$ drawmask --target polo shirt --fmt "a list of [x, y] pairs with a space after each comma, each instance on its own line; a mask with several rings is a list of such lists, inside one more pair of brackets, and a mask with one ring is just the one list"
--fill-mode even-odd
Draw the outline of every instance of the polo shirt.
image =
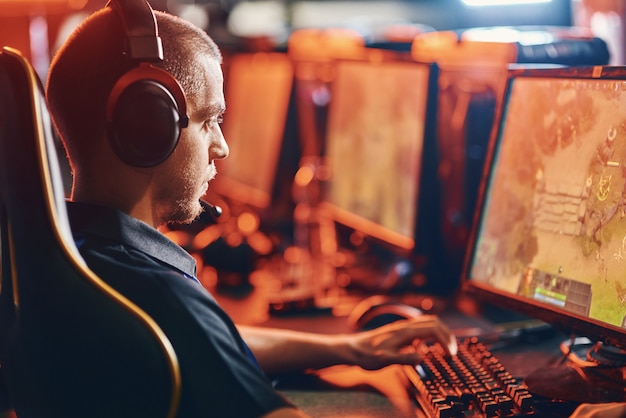
[[88, 267], [103, 280], [140, 307], [155, 320], [169, 338], [178, 356], [182, 380], [182, 393], [178, 417], [257, 417], [279, 408], [292, 405], [272, 387], [271, 382], [259, 367], [232, 321], [212, 296], [197, 280], [195, 259], [182, 248], [151, 226], [120, 211], [91, 204], [68, 202], [68, 215], [76, 244]]

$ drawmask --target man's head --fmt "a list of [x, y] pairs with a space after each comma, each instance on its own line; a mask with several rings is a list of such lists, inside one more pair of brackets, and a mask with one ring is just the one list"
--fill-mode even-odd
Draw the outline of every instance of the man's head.
[[54, 58], [50, 70], [47, 85], [47, 97], [51, 115], [66, 147], [75, 177], [73, 199], [111, 205], [156, 225], [168, 221], [188, 221], [199, 213], [200, 207], [197, 201], [206, 189], [206, 182], [215, 175], [213, 160], [227, 156], [228, 150], [218, 124], [225, 107], [222, 87], [221, 56], [218, 48], [204, 31], [183, 20], [168, 14], [156, 12], [159, 34], [163, 41], [164, 61], [154, 64], [170, 73], [181, 85], [187, 100], [187, 113], [190, 118], [189, 128], [183, 129], [179, 143], [173, 154], [164, 162], [153, 168], [144, 169], [128, 166], [116, 158], [107, 139], [105, 119], [107, 102], [111, 90], [118, 79], [135, 65], [125, 54], [125, 31], [120, 16], [111, 8], [104, 8], [87, 19], [70, 37]]

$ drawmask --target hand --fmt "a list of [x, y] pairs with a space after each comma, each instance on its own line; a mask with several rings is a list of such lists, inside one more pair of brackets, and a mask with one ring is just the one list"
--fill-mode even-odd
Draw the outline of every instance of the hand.
[[456, 355], [457, 351], [456, 339], [444, 324], [436, 316], [424, 315], [417, 318], [399, 321], [371, 330], [351, 335], [349, 344], [354, 358], [351, 363], [368, 370], [378, 369], [393, 364], [417, 364], [422, 360], [417, 345], [422, 342], [427, 340], [439, 342], [450, 355]]
[[626, 418], [626, 403], [606, 403], [602, 404], [580, 404], [569, 418]]

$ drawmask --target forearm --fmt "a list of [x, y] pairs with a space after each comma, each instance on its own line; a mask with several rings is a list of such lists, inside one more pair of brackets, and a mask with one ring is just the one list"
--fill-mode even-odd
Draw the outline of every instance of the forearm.
[[322, 368], [340, 364], [357, 365], [365, 369], [374, 370], [393, 364], [417, 364], [421, 359], [419, 347], [424, 340], [439, 341], [449, 354], [456, 354], [456, 340], [445, 325], [436, 316], [424, 315], [416, 319], [399, 321], [368, 331], [351, 334], [316, 334], [286, 330], [240, 326], [239, 330], [263, 369], [269, 374]]
[[308, 369], [318, 369], [338, 364], [354, 364], [353, 352], [350, 343], [350, 339], [343, 335], [323, 335], [287, 330], [270, 329], [257, 327], [239, 326], [239, 331], [259, 362], [264, 371], [269, 374], [285, 372], [300, 371]]

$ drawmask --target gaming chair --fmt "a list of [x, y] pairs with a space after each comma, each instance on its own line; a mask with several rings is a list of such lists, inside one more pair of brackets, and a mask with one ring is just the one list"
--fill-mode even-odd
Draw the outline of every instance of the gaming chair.
[[5, 47], [0, 53], [0, 246], [2, 256], [0, 282], [0, 375], [7, 387], [12, 404], [19, 418], [173, 417], [177, 414], [181, 390], [181, 379], [178, 360], [170, 341], [155, 321], [133, 303], [106, 284], [88, 268], [77, 251], [69, 228], [61, 179], [50, 123], [40, 81], [31, 66], [19, 51]]

